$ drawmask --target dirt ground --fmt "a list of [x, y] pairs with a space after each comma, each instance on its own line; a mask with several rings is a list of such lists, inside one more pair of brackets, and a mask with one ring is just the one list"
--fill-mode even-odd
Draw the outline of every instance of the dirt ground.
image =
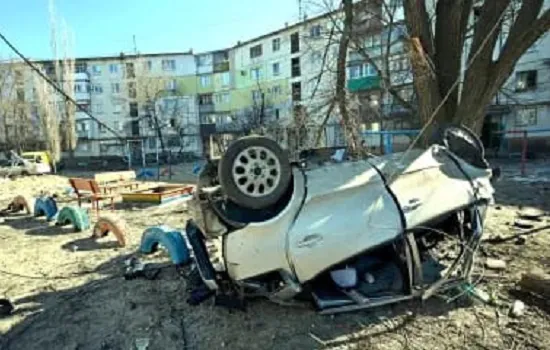
[[[16, 306], [15, 314], [0, 320], [0, 349], [102, 349], [317, 349], [550, 349], [550, 309], [549, 304], [519, 290], [517, 284], [522, 273], [535, 266], [550, 270], [550, 215], [550, 165], [539, 164], [528, 167], [530, 177], [520, 177], [517, 165], [504, 165], [503, 178], [496, 186], [496, 203], [489, 212], [485, 239], [510, 236], [521, 231], [513, 224], [520, 209], [536, 208], [548, 214], [539, 222], [533, 222], [534, 229], [543, 228], [518, 240], [483, 244], [478, 260], [482, 262], [485, 256], [499, 258], [508, 262], [505, 272], [485, 270], [478, 287], [494, 296], [500, 305], [494, 307], [464, 297], [451, 300], [435, 297], [423, 303], [411, 302], [372, 310], [334, 316], [319, 316], [306, 304], [301, 307], [286, 307], [259, 300], [249, 303], [247, 312], [232, 312], [213, 306], [212, 299], [198, 306], [191, 306], [186, 303], [186, 282], [172, 265], [163, 268], [155, 280], [125, 280], [122, 276], [125, 260], [137, 250], [142, 232], [149, 226], [160, 224], [182, 229], [187, 218], [183, 204], [161, 208], [118, 207], [115, 213], [125, 219], [129, 227], [127, 248], [118, 248], [112, 235], [95, 241], [89, 239], [90, 231], [75, 233], [23, 214], [5, 217], [0, 225], [0, 298], [9, 298]], [[40, 191], [63, 194], [68, 183], [64, 176], [42, 176], [0, 182], [0, 208], [4, 208], [16, 194], [38, 195]], [[509, 316], [509, 308], [512, 302], [519, 299], [526, 303], [525, 315], [517, 318]], [[144, 261], [162, 264], [169, 260], [162, 251], [152, 256], [144, 257]]]

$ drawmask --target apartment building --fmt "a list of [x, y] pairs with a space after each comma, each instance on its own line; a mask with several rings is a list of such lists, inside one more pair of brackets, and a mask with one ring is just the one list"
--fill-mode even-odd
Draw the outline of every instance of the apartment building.
[[[275, 131], [276, 137], [284, 144], [295, 147], [289, 126], [300, 126], [300, 132], [314, 136], [315, 127], [328, 120], [322, 143], [328, 146], [344, 143], [338, 110], [334, 103], [339, 36], [342, 29], [342, 12], [323, 14], [237, 44], [230, 48], [197, 54], [190, 52], [81, 58], [76, 61], [74, 79], [76, 101], [105, 125], [100, 125], [82, 111], [76, 114], [78, 140], [77, 155], [82, 156], [154, 153], [161, 148], [200, 155], [211, 134], [240, 133], [262, 125]], [[414, 104], [415, 100], [410, 63], [404, 45], [406, 34], [402, 1], [392, 0], [383, 8], [376, 2], [360, 2], [357, 6], [365, 6], [354, 20], [354, 36], [362, 42], [351, 41], [348, 56], [346, 86], [351, 93], [350, 108], [361, 116], [364, 129], [416, 127], [414, 118], [389, 92], [390, 88], [398, 93], [401, 99]], [[496, 98], [488, 119], [501, 128], [527, 127], [532, 129], [550, 126], [549, 95], [548, 91], [550, 40], [546, 35], [520, 60], [513, 75]], [[13, 92], [14, 99], [32, 99], [32, 81], [25, 72], [24, 94]], [[35, 62], [51, 73], [53, 63], [49, 61]], [[164, 142], [159, 144], [158, 125]], [[393, 25], [388, 25], [389, 15]], [[539, 132], [540, 137], [549, 135]]]
[[[491, 106], [487, 110], [483, 133], [484, 141], [488, 147], [498, 150], [513, 152], [520, 152], [522, 147], [523, 133], [500, 133], [518, 130], [527, 130], [528, 144], [528, 151], [540, 153], [550, 151], [550, 35], [546, 33], [520, 58], [508, 80], [496, 95]], [[550, 1], [546, 0], [544, 6], [550, 6]]]

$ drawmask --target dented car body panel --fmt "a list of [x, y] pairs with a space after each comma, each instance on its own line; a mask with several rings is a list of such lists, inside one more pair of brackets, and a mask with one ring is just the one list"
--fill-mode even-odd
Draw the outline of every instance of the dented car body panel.
[[[405, 253], [400, 270], [409, 270], [408, 276], [402, 275], [403, 286], [416, 284], [428, 294], [445, 285], [452, 273], [441, 277], [440, 282], [429, 285], [411, 271], [422, 268], [423, 252], [416, 241], [420, 236], [439, 229], [439, 223], [457, 222], [460, 227], [460, 238], [470, 249], [458, 257], [469, 268], [457, 277], [466, 278], [471, 267], [473, 252], [477, 248], [482, 231], [482, 213], [492, 200], [491, 169], [472, 166], [442, 145], [432, 145], [426, 150], [414, 150], [401, 154], [330, 164], [307, 169], [294, 166], [292, 170], [292, 186], [284, 200], [275, 206], [271, 215], [268, 210], [248, 211], [226, 203], [219, 188], [201, 189], [200, 184], [193, 202], [195, 222], [202, 232], [207, 251], [197, 254], [208, 256], [211, 264], [198, 262], [198, 269], [209, 288], [216, 289], [227, 283], [265, 295], [272, 300], [289, 300], [303, 291], [305, 286], [318, 286], [328, 273], [344, 266], [359, 266], [357, 261], [383, 250], [388, 252]], [[326, 292], [311, 292], [319, 308], [344, 311], [408, 299], [414, 295], [410, 286], [408, 291], [377, 302], [361, 293], [350, 296], [350, 289], [337, 288], [343, 299], [327, 301]], [[192, 246], [198, 249], [203, 245], [193, 241]], [[208, 272], [211, 265], [217, 277]], [[215, 193], [222, 195], [216, 200]]]

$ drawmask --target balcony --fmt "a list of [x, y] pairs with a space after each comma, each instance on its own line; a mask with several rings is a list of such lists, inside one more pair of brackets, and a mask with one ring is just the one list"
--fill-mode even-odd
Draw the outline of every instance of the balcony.
[[87, 130], [77, 130], [76, 132], [78, 139], [87, 139], [91, 138], [91, 134], [92, 134], [90, 129], [85, 129]]
[[379, 76], [369, 76], [356, 79], [352, 79], [348, 80], [347, 85], [348, 90], [351, 92], [366, 91], [366, 90], [379, 89], [380, 87], [381, 80]]
[[199, 113], [203, 114], [204, 113], [213, 113], [214, 111], [214, 104], [210, 104], [212, 103], [208, 104], [200, 104], [199, 107]]
[[216, 73], [229, 71], [230, 70], [230, 66], [229, 61], [225, 61], [223, 62], [215, 63], [213, 69], [214, 72]]

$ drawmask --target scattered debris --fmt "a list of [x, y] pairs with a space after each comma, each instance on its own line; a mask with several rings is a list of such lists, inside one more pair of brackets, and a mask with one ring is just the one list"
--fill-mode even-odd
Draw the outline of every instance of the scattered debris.
[[524, 315], [525, 309], [525, 304], [521, 301], [519, 300], [515, 300], [510, 310], [510, 315], [514, 317], [520, 317]]
[[497, 270], [505, 270], [506, 268], [506, 263], [504, 260], [489, 258], [487, 258], [485, 264], [486, 267], [490, 269]]
[[516, 219], [513, 224], [515, 227], [523, 229], [529, 229], [534, 227], [534, 224], [529, 221], [521, 219]]
[[542, 211], [537, 209], [531, 208], [529, 209], [525, 209], [519, 212], [518, 213], [518, 217], [521, 219], [535, 221], [541, 221], [540, 219], [546, 214]]

